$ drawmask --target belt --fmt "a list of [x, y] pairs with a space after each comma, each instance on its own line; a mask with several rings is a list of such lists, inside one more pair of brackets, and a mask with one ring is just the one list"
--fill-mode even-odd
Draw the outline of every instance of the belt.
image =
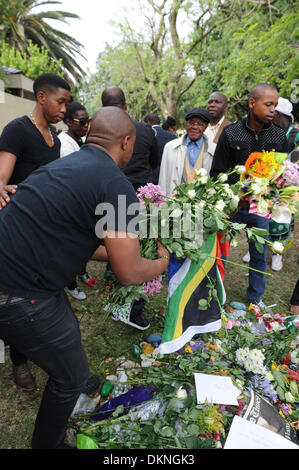
[[0, 306], [3, 305], [11, 304], [19, 302], [25, 299], [23, 298], [15, 297], [8, 294], [4, 293], [0, 291]]

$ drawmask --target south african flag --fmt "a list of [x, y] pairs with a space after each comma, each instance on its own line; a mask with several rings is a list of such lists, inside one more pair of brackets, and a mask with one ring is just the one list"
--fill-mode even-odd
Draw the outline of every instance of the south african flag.
[[[159, 347], [159, 353], [164, 354], [172, 353], [180, 349], [193, 338], [194, 335], [215, 331], [221, 329], [221, 318], [222, 306], [225, 302], [226, 297], [223, 284], [224, 270], [222, 261], [216, 260], [215, 257], [221, 257], [221, 237], [215, 233], [209, 236], [200, 250], [208, 255], [198, 264], [192, 263], [190, 259], [186, 258], [183, 262], [178, 262], [172, 255], [169, 263], [168, 280], [168, 295], [164, 329], [161, 343]], [[198, 305], [200, 299], [208, 299], [210, 288], [211, 282], [217, 290], [218, 294], [218, 300], [212, 297], [206, 310], [199, 310]]]

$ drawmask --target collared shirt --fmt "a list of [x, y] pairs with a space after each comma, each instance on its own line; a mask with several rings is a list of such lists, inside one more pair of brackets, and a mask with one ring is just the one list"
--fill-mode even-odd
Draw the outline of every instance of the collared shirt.
[[186, 143], [187, 149], [187, 155], [191, 171], [193, 169], [196, 163], [201, 152], [204, 140], [203, 137], [195, 141], [193, 141], [188, 137], [190, 136], [186, 136], [185, 145]]
[[211, 142], [213, 142], [223, 122], [225, 117], [224, 116], [214, 125], [213, 126], [210, 122], [208, 125], [207, 129], [205, 130], [205, 134]]

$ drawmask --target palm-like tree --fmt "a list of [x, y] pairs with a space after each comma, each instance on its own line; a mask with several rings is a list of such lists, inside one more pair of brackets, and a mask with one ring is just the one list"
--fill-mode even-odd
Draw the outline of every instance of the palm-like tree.
[[71, 75], [76, 79], [80, 79], [84, 73], [76, 59], [77, 54], [83, 57], [81, 50], [82, 46], [77, 40], [65, 33], [52, 27], [46, 20], [55, 20], [67, 23], [67, 19], [79, 19], [79, 16], [73, 13], [62, 11], [50, 11], [34, 12], [35, 8], [43, 5], [58, 4], [62, 2], [56, 1], [16, 0], [10, 1], [4, 0], [0, 0], [0, 23], [2, 24], [0, 31], [1, 38], [20, 51], [22, 55], [26, 55], [29, 40], [40, 47], [43, 46], [47, 49], [50, 57], [55, 60], [62, 59], [62, 65], [67, 74]]

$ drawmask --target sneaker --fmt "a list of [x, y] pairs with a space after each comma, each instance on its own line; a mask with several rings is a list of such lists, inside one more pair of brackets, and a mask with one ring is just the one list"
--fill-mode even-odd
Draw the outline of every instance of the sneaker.
[[31, 373], [30, 371], [27, 363], [19, 365], [13, 365], [13, 368], [14, 382], [19, 386], [25, 390], [30, 391], [36, 389], [36, 384], [34, 378]]
[[250, 261], [250, 255], [249, 250], [244, 257], [242, 259], [244, 263], [249, 263]]
[[281, 270], [283, 266], [282, 259], [282, 255], [278, 254], [273, 254], [272, 257], [272, 263], [271, 267], [273, 271], [279, 271]]
[[97, 279], [95, 278], [90, 277], [88, 273], [87, 272], [84, 274], [79, 276], [82, 281], [89, 286], [92, 287], [97, 283]]
[[149, 328], [150, 326], [150, 324], [146, 318], [141, 314], [135, 315], [131, 314], [128, 322], [126, 323], [129, 325], [140, 330], [145, 330]]
[[273, 313], [272, 310], [268, 310], [275, 306], [277, 305], [275, 304], [268, 306], [261, 300], [258, 302], [254, 302], [256, 303], [254, 304], [259, 306], [261, 310], [266, 310], [270, 313]]
[[71, 296], [77, 300], [85, 300], [87, 297], [85, 293], [78, 287], [77, 287], [73, 290], [71, 290], [67, 288], [65, 288], [66, 292], [71, 295]]

